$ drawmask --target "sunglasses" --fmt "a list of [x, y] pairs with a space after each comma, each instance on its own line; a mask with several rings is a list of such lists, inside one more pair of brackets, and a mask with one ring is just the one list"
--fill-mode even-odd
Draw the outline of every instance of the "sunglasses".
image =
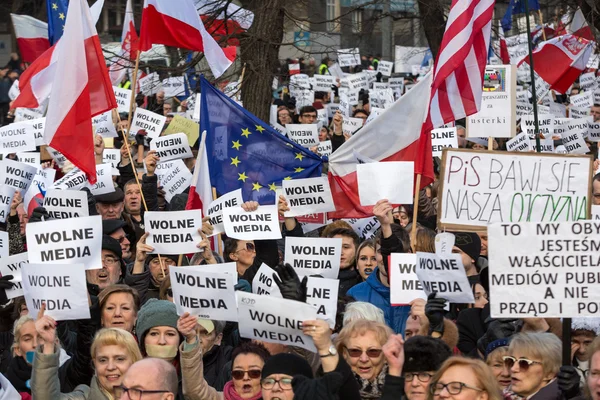
[[247, 370], [249, 371], [241, 370], [233, 370], [232, 373], [232, 378], [236, 380], [242, 380], [244, 377], [246, 373], [247, 373], [250, 379], [257, 379], [261, 377], [262, 370]]
[[246, 245], [246, 247], [238, 250], [237, 249], [236, 253], [240, 251], [245, 250], [250, 252], [254, 252], [255, 250], [255, 245], [253, 243], [247, 242]]
[[382, 349], [369, 349], [365, 351], [361, 349], [352, 349], [346, 348], [347, 353], [348, 353], [351, 358], [357, 358], [361, 357], [363, 353], [366, 353], [368, 358], [377, 358], [381, 355], [382, 351]]
[[542, 362], [535, 361], [523, 358], [517, 359], [515, 357], [509, 356], [505, 356], [503, 357], [504, 365], [509, 369], [510, 369], [515, 365], [513, 364], [518, 363], [520, 371], [525, 372], [529, 369], [531, 365], [536, 364], [542, 364]]

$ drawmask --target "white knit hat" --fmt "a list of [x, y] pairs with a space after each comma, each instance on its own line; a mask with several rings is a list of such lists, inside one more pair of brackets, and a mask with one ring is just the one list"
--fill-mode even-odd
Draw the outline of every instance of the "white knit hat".
[[585, 330], [589, 331], [594, 332], [595, 336], [600, 334], [600, 318], [592, 317], [585, 318], [584, 316], [579, 318], [573, 318], [571, 324], [571, 331], [580, 330]]

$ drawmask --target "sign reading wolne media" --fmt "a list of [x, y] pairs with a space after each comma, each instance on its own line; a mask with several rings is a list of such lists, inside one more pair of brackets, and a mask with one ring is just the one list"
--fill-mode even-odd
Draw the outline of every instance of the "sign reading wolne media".
[[592, 172], [592, 156], [559, 155], [532, 153], [510, 153], [491, 151], [479, 151], [448, 149], [443, 152], [440, 192], [438, 211], [438, 226], [444, 229], [483, 230], [487, 225], [495, 222], [548, 221], [570, 221], [586, 219], [590, 209], [589, 201]]

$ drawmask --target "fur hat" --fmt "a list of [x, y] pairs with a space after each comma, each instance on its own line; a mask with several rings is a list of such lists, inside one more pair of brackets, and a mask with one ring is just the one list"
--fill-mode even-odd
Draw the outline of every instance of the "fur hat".
[[263, 379], [273, 374], [284, 374], [292, 376], [301, 375], [309, 378], [313, 378], [313, 373], [311, 368], [307, 361], [303, 358], [294, 354], [284, 353], [280, 353], [269, 358], [264, 365], [262, 372], [262, 379]]
[[440, 368], [444, 361], [452, 355], [450, 348], [440, 339], [433, 338], [428, 336], [415, 336], [408, 339], [404, 344], [405, 362], [403, 368], [403, 373], [412, 372], [436, 371]]
[[584, 330], [591, 331], [596, 335], [600, 335], [600, 318], [596, 318], [592, 317], [590, 318], [585, 317], [573, 318], [571, 321], [571, 331]]

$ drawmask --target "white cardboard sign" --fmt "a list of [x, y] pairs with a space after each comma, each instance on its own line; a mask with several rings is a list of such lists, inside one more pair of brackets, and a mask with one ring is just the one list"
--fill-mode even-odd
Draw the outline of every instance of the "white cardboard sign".
[[40, 152], [20, 152], [22, 153], [17, 153], [17, 157], [19, 161], [36, 167], [36, 168], [40, 165], [41, 161], [41, 157]]
[[156, 154], [162, 162], [177, 159], [185, 159], [193, 156], [189, 145], [187, 136], [183, 133], [177, 133], [161, 137], [155, 138], [150, 144], [150, 149], [156, 151]]
[[318, 177], [314, 178], [308, 178], [282, 181], [282, 185], [283, 193], [291, 210], [284, 213], [284, 217], [292, 217], [305, 215], [314, 213], [335, 211], [335, 207], [332, 196], [328, 180], [326, 177]]
[[[380, 199], [386, 199], [392, 204], [412, 204], [413, 200], [414, 170], [414, 162], [377, 162], [375, 163], [366, 163], [357, 165], [357, 175], [360, 203], [364, 206], [375, 205]], [[394, 176], [394, 180], [389, 178]]]
[[260, 267], [255, 276], [252, 282], [252, 289], [253, 293], [260, 295], [264, 295], [282, 298], [282, 296], [279, 288], [273, 279], [273, 275], [277, 273], [267, 265], [263, 263]]
[[88, 182], [85, 173], [77, 168], [74, 168], [57, 181], [55, 181], [51, 187], [54, 188], [64, 190], [79, 190], [88, 184]]
[[202, 240], [198, 230], [202, 228], [202, 213], [198, 210], [186, 210], [184, 211], [156, 212], [149, 211], [145, 213], [144, 218], [146, 232], [150, 233], [147, 239], [147, 244], [154, 247], [152, 254], [182, 254], [198, 252], [197, 244]]
[[119, 113], [129, 113], [131, 98], [131, 90], [127, 89], [124, 89], [113, 86], [113, 89], [115, 96], [117, 104], [117, 109]]
[[391, 76], [392, 71], [394, 63], [390, 61], [379, 61], [377, 71], [381, 72], [383, 76]]
[[341, 49], [337, 50], [338, 61], [339, 67], [346, 67], [360, 65], [361, 61], [360, 55], [359, 48], [353, 48], [349, 49]]
[[285, 263], [289, 263], [295, 270], [299, 276], [320, 275], [324, 278], [337, 279], [339, 271], [341, 254], [342, 238], [319, 238], [297, 237], [286, 237], [285, 244]]
[[339, 287], [339, 279], [329, 279], [325, 278], [309, 277], [307, 281], [307, 303], [317, 307], [317, 318], [322, 319], [328, 322], [331, 329], [335, 327], [336, 316], [337, 312], [337, 303]]
[[0, 231], [0, 259], [4, 258], [9, 256], [9, 241], [8, 232], [4, 231]]
[[317, 124], [287, 124], [286, 128], [289, 138], [298, 144], [306, 148], [319, 145], [318, 132], [318, 128]]
[[278, 211], [276, 205], [268, 205], [266, 206], [260, 206], [256, 211], [246, 212], [240, 207], [235, 207], [225, 208], [223, 212], [223, 218], [226, 235], [235, 239], [244, 240], [281, 239], [281, 233], [278, 218]]
[[35, 151], [36, 147], [35, 141], [35, 137], [32, 130], [27, 129], [28, 123], [26, 122], [19, 122], [0, 127], [0, 154], [7, 154], [31, 151]]
[[100, 135], [104, 138], [113, 138], [118, 136], [115, 125], [113, 122], [112, 114], [112, 110], [110, 110], [91, 119], [95, 130], [94, 133]]
[[335, 77], [328, 75], [314, 75], [313, 80], [313, 89], [316, 91], [330, 92], [332, 90], [332, 86], [335, 85]]
[[347, 118], [343, 119], [342, 129], [344, 134], [347, 134], [352, 135], [363, 126], [363, 122], [364, 122], [362, 118], [358, 118], [351, 117]]
[[9, 289], [5, 289], [6, 295], [9, 300], [23, 295], [22, 278], [22, 266], [28, 263], [28, 252], [18, 254], [8, 257], [9, 256], [0, 258], [0, 276], [12, 275], [13, 279], [12, 281], [16, 286]]
[[37, 167], [24, 163], [4, 158], [0, 163], [0, 184], [9, 185], [24, 194], [30, 186], [37, 172]]
[[448, 128], [440, 128], [431, 130], [432, 148], [432, 155], [435, 157], [441, 157], [443, 148], [458, 148], [457, 130], [456, 127], [450, 127]]
[[593, 92], [589, 91], [588, 92], [584, 92], [570, 97], [570, 104], [574, 107], [582, 109], [589, 108], [593, 106], [594, 102]]
[[321, 142], [320, 142], [317, 148], [317, 151], [320, 155], [325, 156], [330, 156], [332, 152], [332, 142], [329, 140]]
[[166, 117], [150, 111], [141, 108], [137, 108], [134, 114], [131, 125], [130, 134], [133, 135], [137, 134], [141, 130], [145, 130], [148, 137], [155, 139], [160, 136], [163, 127], [166, 121]]
[[451, 254], [439, 255], [432, 253], [416, 252], [417, 258], [416, 273], [426, 294], [437, 293], [436, 297], [444, 298], [453, 303], [474, 303], [474, 296], [469, 283], [462, 261], [460, 254]]
[[94, 196], [115, 192], [115, 187], [112, 178], [112, 164], [97, 164], [96, 169], [97, 181], [93, 185], [88, 182], [88, 186], [91, 192]]
[[8, 185], [0, 184], [0, 222], [4, 223], [9, 215], [11, 202], [16, 191], [16, 189]]
[[165, 94], [165, 98], [175, 97], [177, 96], [181, 96], [185, 94], [185, 83], [183, 75], [178, 77], [172, 77], [162, 80], [162, 88]]
[[157, 168], [164, 163], [159, 163], [157, 166], [156, 174], [158, 175], [159, 182], [165, 191], [165, 198], [169, 203], [175, 195], [183, 192], [190, 186], [193, 176], [185, 164], [182, 159], [172, 160], [172, 167], [166, 170], [161, 174], [158, 173], [159, 169]]
[[82, 191], [48, 189], [44, 198], [43, 206], [50, 215], [52, 219], [64, 219], [89, 216], [89, 211], [86, 192]]
[[506, 142], [507, 151], [512, 152], [528, 152], [532, 150], [530, 143], [530, 139], [528, 135], [522, 132], [513, 138]]
[[390, 258], [389, 270], [390, 276], [390, 301], [392, 305], [406, 305], [418, 298], [426, 300], [427, 296], [416, 273], [417, 258], [416, 254], [406, 253], [391, 253]]
[[226, 232], [223, 223], [223, 209], [230, 207], [240, 207], [243, 203], [242, 192], [241, 188], [228, 193], [216, 199], [210, 204], [206, 215], [210, 218], [209, 222], [213, 227], [213, 233], [211, 236]]

